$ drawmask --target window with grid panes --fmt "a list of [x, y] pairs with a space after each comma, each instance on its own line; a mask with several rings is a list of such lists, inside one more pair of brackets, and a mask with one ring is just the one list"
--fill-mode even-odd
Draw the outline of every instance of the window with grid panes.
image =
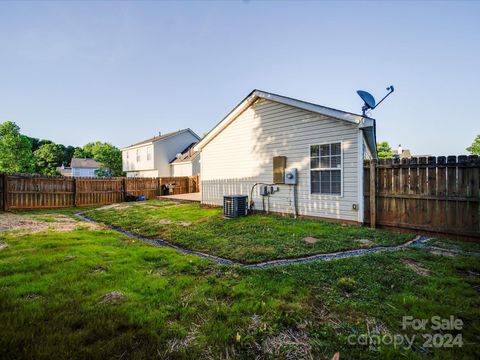
[[341, 195], [342, 189], [342, 159], [341, 144], [339, 141], [338, 143], [334, 143], [318, 145], [312, 145], [310, 148], [310, 167], [311, 175], [310, 179], [311, 183], [311, 194]]

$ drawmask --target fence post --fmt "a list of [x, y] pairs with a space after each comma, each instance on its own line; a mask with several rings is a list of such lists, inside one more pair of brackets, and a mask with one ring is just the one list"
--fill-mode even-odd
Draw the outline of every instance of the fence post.
[[8, 190], [9, 182], [9, 178], [8, 174], [4, 174], [4, 186], [3, 190], [4, 202], [4, 211], [8, 211], [9, 209], [9, 194]]
[[376, 160], [371, 158], [370, 163], [370, 225], [371, 229], [376, 227]]
[[73, 177], [73, 207], [77, 207], [77, 182], [75, 177]]
[[2, 185], [1, 189], [1, 193], [0, 195], [2, 200], [1, 205], [2, 205], [0, 210], [5, 211], [6, 211], [5, 200], [5, 179], [6, 175], [4, 174], [0, 174], [1, 180], [1, 185]]

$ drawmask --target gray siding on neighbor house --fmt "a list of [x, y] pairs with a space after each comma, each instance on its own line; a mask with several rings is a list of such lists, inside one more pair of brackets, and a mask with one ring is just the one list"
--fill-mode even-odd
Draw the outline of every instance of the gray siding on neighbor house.
[[[359, 157], [357, 145], [360, 138], [358, 125], [351, 123], [264, 99], [260, 99], [248, 108], [204, 147], [201, 153], [201, 181], [202, 203], [221, 206], [224, 195], [233, 194], [249, 195], [253, 184], [259, 182], [271, 183], [273, 179], [272, 156], [287, 156], [287, 168], [298, 168], [297, 204], [298, 214], [303, 215], [358, 221], [362, 221], [358, 211], [352, 209], [352, 204], [359, 204]], [[310, 194], [310, 145], [337, 142], [342, 142], [343, 162], [342, 180], [343, 186], [343, 196]], [[279, 185], [280, 191], [270, 196], [270, 211], [283, 213], [292, 213], [293, 199], [293, 187], [286, 185]], [[257, 209], [262, 209], [262, 199], [258, 194], [258, 187], [253, 196]]]

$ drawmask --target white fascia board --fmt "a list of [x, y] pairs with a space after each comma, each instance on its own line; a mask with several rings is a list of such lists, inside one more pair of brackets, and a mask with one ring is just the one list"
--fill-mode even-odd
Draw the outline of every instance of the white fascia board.
[[324, 115], [356, 124], [360, 123], [363, 117], [358, 115], [353, 114], [330, 108], [286, 97], [278, 95], [272, 94], [257, 90], [254, 94], [261, 98], [270, 100], [287, 105]]
[[215, 137], [219, 133], [225, 128], [239, 115], [258, 99], [261, 98], [269, 100], [305, 110], [349, 122], [349, 123], [359, 125], [365, 120], [372, 120], [362, 116], [310, 103], [258, 90], [255, 90], [236, 107], [218, 124], [194, 147], [194, 151], [199, 151]]
[[121, 149], [121, 151], [131, 150], [134, 149], [140, 148], [151, 145], [155, 142], [152, 141], [152, 142], [143, 143], [138, 145], [132, 145]]

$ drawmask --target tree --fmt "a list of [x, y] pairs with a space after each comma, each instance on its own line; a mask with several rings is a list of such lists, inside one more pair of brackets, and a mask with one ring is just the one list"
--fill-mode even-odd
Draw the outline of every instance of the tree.
[[473, 155], [480, 155], [480, 135], [477, 135], [473, 142], [471, 146], [467, 147], [466, 150], [468, 151]]
[[0, 124], [0, 171], [7, 172], [19, 172], [30, 173], [34, 171], [34, 163], [32, 153], [32, 144], [28, 137], [20, 133], [20, 129], [14, 122], [8, 121]]
[[92, 154], [88, 154], [83, 150], [84, 149], [80, 147], [76, 147], [74, 148], [73, 157], [76, 158], [90, 158], [94, 156]]
[[73, 146], [66, 146], [62, 144], [57, 145], [61, 148], [62, 153], [62, 157], [61, 164], [68, 166], [70, 165], [75, 149]]
[[90, 157], [102, 164], [101, 168], [96, 172], [100, 176], [122, 176], [125, 174], [122, 170], [122, 158], [121, 151], [114, 146], [108, 143], [103, 143], [99, 141], [95, 142], [89, 143], [83, 147], [83, 151], [84, 157]]
[[37, 172], [46, 175], [59, 175], [59, 173], [56, 168], [61, 165], [64, 158], [64, 146], [52, 143], [48, 143], [43, 145], [33, 153]]
[[378, 158], [392, 158], [393, 156], [393, 152], [388, 142], [386, 141], [384, 141], [377, 144], [377, 148]]

